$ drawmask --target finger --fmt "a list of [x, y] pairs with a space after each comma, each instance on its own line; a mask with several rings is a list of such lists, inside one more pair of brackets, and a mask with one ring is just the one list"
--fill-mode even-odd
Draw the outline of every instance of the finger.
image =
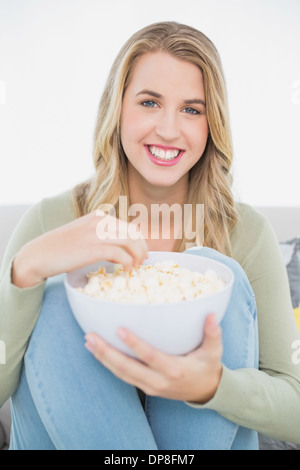
[[124, 328], [120, 328], [117, 332], [118, 336], [122, 339], [129, 348], [133, 350], [140, 360], [147, 365], [152, 369], [165, 375], [173, 374], [177, 369], [176, 364], [175, 357], [162, 352], [152, 346], [139, 338], [134, 334], [128, 330]]
[[[148, 248], [146, 241], [137, 230], [129, 229], [130, 225], [118, 219], [108, 216], [97, 224], [97, 237], [101, 242], [102, 246], [106, 245], [119, 246], [128, 252], [133, 257], [133, 265], [141, 265], [147, 256]], [[105, 230], [104, 224], [108, 224], [108, 230]]]
[[130, 384], [138, 387], [142, 389], [148, 386], [158, 380], [157, 373], [148, 368], [148, 367], [136, 359], [128, 356], [110, 345], [97, 335], [95, 334], [89, 334], [85, 336], [86, 342], [85, 346], [94, 356], [102, 364], [118, 377]]
[[134, 259], [132, 255], [127, 251], [123, 248], [119, 246], [107, 245], [103, 246], [103, 245], [99, 247], [97, 255], [98, 259], [103, 259], [107, 261], [112, 263], [121, 264], [125, 270], [131, 270], [134, 264]]
[[203, 352], [203, 350], [209, 350], [213, 353], [219, 354], [222, 347], [222, 332], [220, 327], [217, 322], [216, 315], [211, 313], [206, 319], [204, 326], [204, 339], [201, 347]]
[[133, 233], [129, 232], [126, 237], [125, 235], [119, 239], [115, 239], [114, 244], [117, 243], [132, 256], [133, 260], [133, 266], [137, 266], [142, 264], [148, 255], [148, 246], [145, 240], [141, 237], [136, 237]]
[[146, 248], [144, 237], [138, 227], [138, 224], [132, 222], [130, 223], [112, 216], [108, 215], [101, 217], [97, 224], [96, 231], [98, 238], [102, 240], [118, 240], [118, 241], [131, 239], [132, 240], [138, 240]]

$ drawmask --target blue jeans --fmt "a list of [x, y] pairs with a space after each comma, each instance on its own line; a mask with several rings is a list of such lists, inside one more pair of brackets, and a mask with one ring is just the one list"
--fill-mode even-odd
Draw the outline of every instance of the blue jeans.
[[[61, 275], [47, 281], [42, 310], [30, 340], [25, 357], [19, 387], [11, 398], [12, 424], [10, 450], [26, 450], [74, 450], [98, 449], [111, 450], [191, 450], [258, 449], [257, 433], [228, 420], [213, 410], [193, 408], [182, 402], [147, 395], [144, 409], [135, 388], [116, 377], [90, 354], [84, 346], [84, 333], [77, 324], [70, 310], [64, 288]], [[216, 259], [230, 266], [236, 275], [230, 304], [221, 323], [223, 334], [223, 353], [222, 362], [232, 369], [258, 366], [257, 320], [254, 295], [245, 273], [237, 262], [209, 248], [189, 249], [190, 253]]]

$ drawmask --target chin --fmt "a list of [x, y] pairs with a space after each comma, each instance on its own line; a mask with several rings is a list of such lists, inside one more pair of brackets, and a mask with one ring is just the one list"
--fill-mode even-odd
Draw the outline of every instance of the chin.
[[148, 178], [146, 178], [146, 181], [153, 186], [159, 187], [162, 188], [166, 188], [170, 187], [174, 185], [178, 182], [178, 179], [165, 179], [167, 178], [154, 179], [152, 180]]

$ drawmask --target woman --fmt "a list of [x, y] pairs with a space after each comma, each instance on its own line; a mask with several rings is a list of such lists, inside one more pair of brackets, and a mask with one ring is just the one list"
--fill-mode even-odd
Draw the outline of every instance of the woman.
[[[95, 134], [94, 156], [95, 176], [90, 180], [63, 194], [43, 201], [29, 210], [19, 225], [7, 249], [1, 276], [1, 333], [6, 343], [7, 363], [1, 370], [1, 403], [12, 395], [11, 449], [258, 449], [257, 430], [284, 440], [300, 442], [299, 430], [300, 404], [299, 367], [293, 364], [291, 345], [298, 335], [293, 316], [287, 277], [274, 234], [265, 219], [248, 205], [235, 203], [231, 193], [232, 150], [224, 78], [218, 53], [209, 39], [194, 28], [172, 22], [151, 25], [134, 34], [121, 50], [112, 67], [100, 104]], [[120, 196], [126, 196], [130, 205], [142, 204], [150, 215], [153, 204], [204, 205], [204, 247], [200, 247], [201, 237], [196, 232], [192, 253], [221, 260], [234, 270], [236, 279], [229, 308], [220, 326], [215, 323], [213, 314], [207, 317], [204, 340], [200, 348], [183, 357], [169, 356], [155, 349], [124, 329], [118, 331], [119, 335], [141, 360], [130, 358], [111, 347], [95, 334], [87, 335], [84, 349], [83, 335], [70, 313], [60, 274], [100, 260], [120, 263], [128, 270], [144, 261], [148, 250], [184, 251], [191, 232], [197, 223], [193, 218], [180, 240], [175, 237], [178, 227], [172, 217], [170, 238], [163, 238], [161, 228], [150, 216], [140, 222], [135, 240], [130, 235], [134, 222], [128, 214], [122, 214], [118, 205]], [[119, 223], [107, 238], [96, 232], [99, 222], [115, 221], [114, 216], [96, 212], [107, 204], [115, 206]]]

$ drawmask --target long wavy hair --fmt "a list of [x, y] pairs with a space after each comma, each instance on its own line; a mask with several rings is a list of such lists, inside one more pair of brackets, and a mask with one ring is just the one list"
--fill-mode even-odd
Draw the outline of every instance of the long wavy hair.
[[[118, 201], [120, 194], [129, 197], [127, 177], [127, 158], [122, 147], [120, 135], [120, 121], [123, 96], [130, 82], [135, 64], [144, 53], [165, 52], [181, 60], [187, 61], [199, 67], [202, 72], [204, 84], [209, 135], [206, 147], [202, 156], [189, 172], [188, 204], [204, 204], [204, 242], [196, 235], [194, 242], [208, 246], [226, 254], [231, 255], [230, 234], [237, 220], [237, 214], [231, 189], [232, 177], [230, 172], [233, 156], [225, 80], [220, 58], [215, 46], [203, 33], [192, 27], [174, 22], [160, 22], [148, 26], [135, 33], [124, 45], [117, 56], [110, 71], [100, 102], [94, 136], [94, 147], [93, 154], [95, 173], [91, 179], [78, 185], [73, 189], [73, 193], [77, 216], [86, 214], [104, 204], [110, 204], [116, 207], [116, 211], [118, 215]], [[178, 246], [178, 252], [185, 249], [187, 240], [183, 237]]]

